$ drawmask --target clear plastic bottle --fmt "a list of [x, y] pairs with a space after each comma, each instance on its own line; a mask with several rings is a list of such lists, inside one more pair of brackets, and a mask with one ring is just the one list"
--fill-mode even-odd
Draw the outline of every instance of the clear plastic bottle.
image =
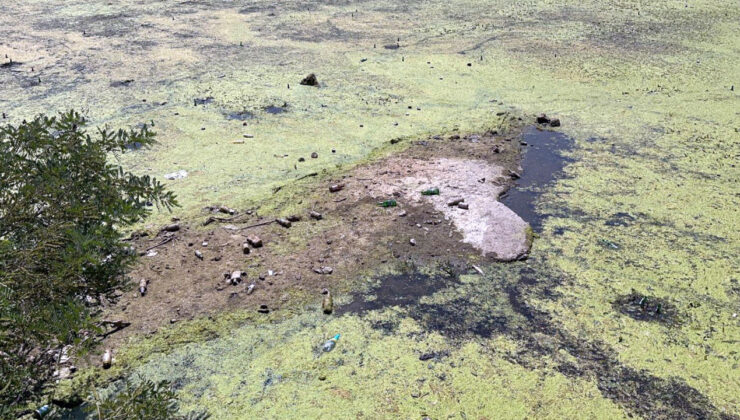
[[340, 337], [340, 333], [331, 338], [330, 340], [326, 341], [322, 347], [323, 352], [329, 352], [333, 350], [335, 348], [336, 344]]

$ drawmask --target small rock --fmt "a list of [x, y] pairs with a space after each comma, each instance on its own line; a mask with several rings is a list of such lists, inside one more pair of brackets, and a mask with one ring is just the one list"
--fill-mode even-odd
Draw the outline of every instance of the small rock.
[[413, 238], [412, 237], [409, 241], [409, 243], [413, 246], [417, 245], [416, 244], [416, 240]]
[[263, 246], [263, 242], [262, 241], [258, 236], [254, 235], [249, 235], [247, 238], [247, 242], [252, 246], [255, 248], [258, 248]]
[[544, 113], [539, 115], [536, 118], [536, 122], [539, 124], [546, 124], [550, 123], [551, 120]]
[[312, 152], [311, 154], [311, 158], [315, 159], [318, 158], [318, 153], [316, 152]]
[[344, 184], [334, 184], [329, 187], [329, 191], [333, 193], [336, 192], [340, 191], [344, 188]]
[[550, 121], [550, 126], [553, 127], [558, 127], [562, 124], [560, 124], [560, 120], [556, 118], [555, 118]]
[[508, 170], [508, 172], [509, 176], [513, 179], [518, 179], [522, 176], [520, 174], [514, 171], [510, 170]]
[[292, 223], [287, 219], [283, 218], [279, 218], [275, 220], [278, 224], [286, 228], [290, 228], [292, 225]]
[[328, 266], [324, 266], [326, 267], [322, 267], [321, 272], [322, 270], [322, 274], [332, 274], [333, 272], [333, 268]]
[[315, 74], [311, 73], [300, 81], [301, 86], [302, 85], [311, 86], [319, 86], [319, 83]]
[[170, 319], [170, 324], [174, 324], [179, 321], [175, 318], [171, 318], [173, 319]]
[[311, 218], [316, 220], [320, 220], [323, 218], [322, 214], [315, 211], [311, 211], [309, 214]]
[[298, 159], [298, 162], [305, 162], [305, 158], [301, 157]]

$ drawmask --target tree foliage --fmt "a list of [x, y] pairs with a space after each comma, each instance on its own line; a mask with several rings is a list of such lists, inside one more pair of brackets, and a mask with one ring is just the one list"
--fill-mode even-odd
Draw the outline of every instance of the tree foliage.
[[84, 332], [93, 330], [91, 319], [100, 298], [115, 299], [116, 292], [126, 285], [124, 273], [135, 257], [122, 241], [119, 229], [143, 220], [154, 206], [170, 209], [177, 204], [175, 196], [153, 178], [134, 175], [115, 164], [115, 157], [128, 151], [131, 145], [150, 146], [155, 142], [155, 134], [145, 126], [140, 129], [110, 131], [101, 127], [92, 135], [88, 133], [85, 118], [74, 110], [53, 117], [41, 116], [17, 126], [0, 126], [0, 378], [0, 417], [4, 418], [41, 390], [50, 377], [61, 346], [85, 340]]

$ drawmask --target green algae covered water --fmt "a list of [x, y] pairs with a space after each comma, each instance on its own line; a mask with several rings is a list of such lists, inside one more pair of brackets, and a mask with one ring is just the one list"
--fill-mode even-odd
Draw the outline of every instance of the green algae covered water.
[[[117, 125], [148, 123], [159, 133], [160, 146], [126, 155], [123, 162], [135, 171], [158, 176], [184, 169], [189, 176], [168, 183], [183, 203], [182, 217], [194, 217], [202, 206], [222, 202], [234, 207], [268, 205], [273, 189], [303, 175], [361, 161], [391, 139], [461, 131], [484, 131], [512, 118], [532, 118], [541, 111], [562, 120], [561, 132], [572, 140], [556, 179], [537, 187], [521, 211], [540, 226], [529, 261], [483, 267], [486, 276], [460, 272], [451, 277], [421, 273], [405, 279], [373, 278], [368, 289], [346, 297], [344, 305], [361, 307], [326, 318], [314, 307], [237, 328], [214, 328], [220, 334], [198, 334], [204, 323], [182, 324], [121, 350], [121, 360], [134, 373], [175, 383], [184, 409], [207, 408], [215, 418], [287, 417], [452, 418], [737, 418], [740, 392], [740, 224], [738, 188], [740, 145], [740, 5], [731, 1], [428, 1], [392, 2], [373, 0], [361, 2], [187, 2], [174, 6], [159, 3], [39, 1], [0, 5], [0, 61], [7, 53], [18, 65], [0, 67], [0, 108], [11, 122], [72, 106], [87, 109], [92, 121]], [[334, 352], [316, 355], [316, 346], [338, 331], [343, 335]], [[321, 87], [299, 86], [300, 79], [315, 72]], [[406, 295], [397, 301], [383, 296], [382, 285]], [[524, 173], [550, 163], [526, 161]], [[320, 158], [296, 162], [317, 150]], [[153, 225], [171, 216], [158, 215]]]

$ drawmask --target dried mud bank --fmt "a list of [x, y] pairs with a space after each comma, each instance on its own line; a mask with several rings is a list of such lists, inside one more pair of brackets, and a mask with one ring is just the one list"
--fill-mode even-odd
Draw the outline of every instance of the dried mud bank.
[[[144, 297], [138, 290], [126, 294], [106, 313], [106, 318], [127, 320], [132, 325], [109, 338], [107, 345], [117, 346], [130, 335], [155, 333], [162, 326], [222, 311], [256, 310], [264, 305], [270, 311], [285, 309], [299, 301], [320, 298], [318, 292], [324, 288], [346, 292], [359, 272], [402, 262], [422, 265], [454, 260], [464, 265], [469, 258], [510, 261], [527, 257], [533, 238], [529, 225], [496, 199], [514, 183], [513, 171], [521, 171], [518, 162], [521, 150], [517, 128], [505, 135], [436, 136], [391, 147], [398, 151], [391, 155], [343, 172], [341, 176], [332, 175], [285, 186], [285, 193], [275, 199], [294, 202], [291, 209], [276, 204], [226, 217], [214, 216], [209, 208], [201, 218], [208, 226], [179, 226], [177, 231], [137, 232], [132, 235], [133, 244], [142, 257], [141, 265], [129, 274], [137, 285], [143, 279], [147, 285]], [[235, 271], [243, 272], [238, 284], [231, 284], [229, 275]], [[438, 189], [438, 195], [423, 195], [429, 189]], [[293, 220], [282, 226], [277, 220]]]

